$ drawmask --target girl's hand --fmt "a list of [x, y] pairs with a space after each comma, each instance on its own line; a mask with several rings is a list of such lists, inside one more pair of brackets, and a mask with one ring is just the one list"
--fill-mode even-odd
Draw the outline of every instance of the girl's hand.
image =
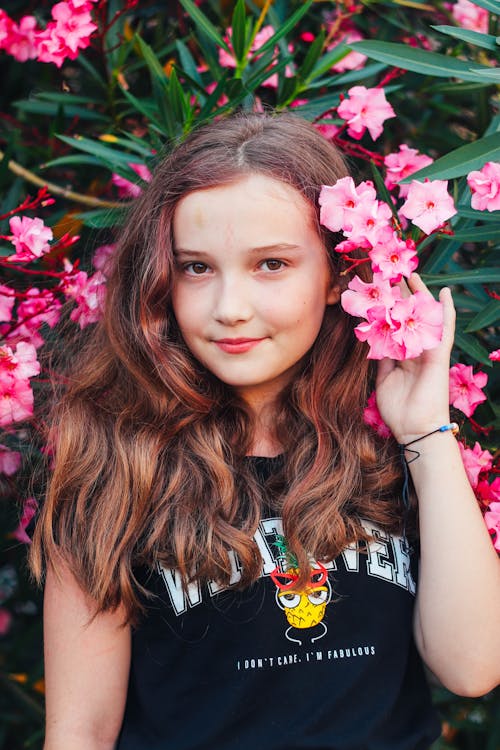
[[[435, 349], [425, 351], [416, 358], [400, 361], [389, 359], [380, 360], [376, 383], [376, 395], [377, 405], [384, 421], [390, 429], [399, 443], [406, 443], [431, 431], [449, 422], [449, 378], [450, 356], [454, 336], [455, 320], [455, 311], [450, 290], [444, 287], [440, 292], [439, 299], [444, 308], [443, 333], [441, 342]], [[418, 274], [413, 273], [407, 281], [410, 292], [418, 291], [431, 295]]]

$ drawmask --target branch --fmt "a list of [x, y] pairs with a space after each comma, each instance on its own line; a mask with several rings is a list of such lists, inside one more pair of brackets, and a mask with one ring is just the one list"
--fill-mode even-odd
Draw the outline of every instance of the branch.
[[[122, 208], [128, 204], [122, 202], [102, 200], [91, 196], [74, 192], [73, 191], [42, 179], [13, 160], [9, 160], [8, 167], [10, 171], [26, 180], [28, 182], [41, 187], [46, 186], [49, 192], [52, 194], [61, 196], [65, 198], [88, 206], [100, 208]], [[5, 157], [4, 153], [0, 150], [0, 162]]]

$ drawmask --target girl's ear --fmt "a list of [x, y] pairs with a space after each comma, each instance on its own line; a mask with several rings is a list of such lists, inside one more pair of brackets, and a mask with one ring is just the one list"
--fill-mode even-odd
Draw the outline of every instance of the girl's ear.
[[337, 279], [331, 281], [327, 291], [326, 304], [331, 305], [338, 303], [342, 291]]

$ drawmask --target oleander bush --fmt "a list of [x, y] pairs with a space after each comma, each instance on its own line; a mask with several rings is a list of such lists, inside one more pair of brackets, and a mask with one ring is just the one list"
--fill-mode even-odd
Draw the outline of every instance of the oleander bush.
[[[0, 397], [0, 551], [0, 749], [41, 748], [43, 741], [43, 685], [41, 596], [29, 580], [25, 562], [28, 525], [43, 497], [45, 476], [44, 413], [51, 396], [50, 378], [57, 378], [57, 368], [44, 352], [60, 350], [60, 331], [88, 329], [98, 320], [106, 288], [106, 261], [113, 252], [116, 228], [123, 223], [127, 205], [141, 192], [160, 156], [199, 124], [238, 110], [290, 110], [308, 119], [348, 156], [355, 180], [345, 187], [355, 199], [369, 193], [372, 214], [341, 225], [346, 240], [338, 247], [347, 269], [360, 262], [351, 256], [353, 248], [363, 248], [380, 285], [393, 283], [416, 267], [432, 290], [451, 285], [458, 312], [457, 334], [450, 377], [452, 411], [461, 428], [460, 439], [464, 461], [495, 547], [500, 550], [500, 513], [498, 372], [500, 297], [494, 286], [500, 279], [500, 185], [499, 40], [500, 2], [493, 0], [430, 2], [417, 0], [299, 1], [293, 0], [181, 0], [177, 3], [129, 0], [69, 0], [33, 3], [13, 0], [0, 9], [0, 63], [2, 70], [0, 137]], [[435, 685], [435, 700], [443, 719], [443, 734], [434, 748], [496, 750], [500, 747], [500, 691], [475, 699], [462, 699]], [[358, 328], [368, 341], [370, 357], [382, 356], [376, 318], [368, 312]], [[389, 344], [400, 358], [416, 353], [397, 325], [399, 339]], [[384, 257], [367, 225], [380, 227], [392, 254]], [[376, 429], [384, 430], [370, 404], [366, 413]]]

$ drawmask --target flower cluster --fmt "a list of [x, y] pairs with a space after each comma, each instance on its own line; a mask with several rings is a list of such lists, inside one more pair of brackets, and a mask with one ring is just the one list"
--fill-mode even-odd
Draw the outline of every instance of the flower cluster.
[[[356, 337], [369, 343], [368, 357], [374, 359], [389, 357], [400, 360], [418, 356], [422, 351], [435, 347], [441, 339], [442, 327], [442, 307], [431, 296], [420, 292], [404, 297], [397, 283], [404, 277], [409, 277], [419, 264], [413, 239], [404, 239], [400, 230], [394, 221], [392, 210], [385, 202], [378, 200], [373, 183], [366, 181], [356, 186], [351, 177], [344, 177], [332, 186], [323, 186], [319, 198], [321, 223], [333, 232], [342, 231], [346, 239], [337, 245], [336, 250], [355, 265], [359, 263], [350, 254], [359, 250], [365, 251], [373, 268], [373, 280], [367, 283], [355, 275], [341, 299], [343, 309], [349, 314], [366, 319], [355, 328]], [[414, 215], [414, 223], [434, 228], [451, 215], [448, 194], [441, 196], [441, 184], [412, 182], [408, 191], [406, 201], [401, 210]], [[428, 201], [433, 207], [420, 209], [420, 194], [422, 187], [427, 191]], [[407, 209], [417, 203], [419, 208], [413, 211]]]
[[97, 30], [97, 26], [93, 23], [90, 11], [95, 0], [65, 0], [53, 6], [51, 10], [52, 19], [43, 30], [37, 24], [37, 19], [31, 15], [24, 15], [17, 24], [4, 10], [0, 10], [0, 47], [17, 60], [23, 62], [29, 59], [36, 59], [40, 62], [53, 63], [59, 68], [67, 58], [75, 60], [81, 50], [89, 47], [91, 35]]
[[33, 394], [29, 379], [40, 373], [40, 366], [38, 361], [35, 346], [21, 341], [17, 346], [15, 352], [8, 345], [0, 346], [0, 427], [5, 427], [13, 423], [28, 419], [33, 413]]
[[452, 16], [458, 25], [477, 32], [484, 33], [488, 33], [488, 11], [480, 7], [469, 0], [459, 0], [451, 6]]
[[339, 116], [347, 122], [347, 131], [350, 136], [357, 140], [361, 139], [367, 129], [374, 141], [380, 136], [383, 130], [383, 122], [387, 119], [397, 116], [386, 98], [383, 88], [369, 88], [359, 85], [349, 89], [348, 96], [343, 99], [337, 109]]
[[[105, 293], [105, 268], [114, 247], [106, 246], [96, 251], [96, 266], [101, 265], [92, 276], [78, 269], [78, 262], [72, 264], [63, 257], [61, 271], [53, 270], [54, 264], [62, 262], [54, 259], [50, 268], [26, 269], [24, 264], [37, 261], [56, 247], [60, 251], [70, 246], [79, 239], [65, 235], [54, 245], [48, 244], [53, 238], [52, 230], [39, 218], [15, 215], [8, 220], [12, 234], [1, 237], [13, 244], [15, 251], [0, 260], [0, 264], [6, 269], [15, 268], [16, 272], [35, 274], [45, 285], [51, 282], [51, 286], [41, 287], [30, 285], [25, 290], [6, 284], [0, 285], [0, 333], [3, 343], [0, 347], [0, 427], [5, 428], [12, 424], [27, 420], [33, 416], [33, 394], [29, 379], [40, 373], [40, 366], [37, 357], [37, 349], [45, 343], [43, 327], [53, 328], [59, 321], [63, 303], [69, 301], [75, 304], [69, 317], [82, 328], [99, 320]], [[0, 473], [10, 477], [20, 466], [20, 454], [1, 444], [0, 449]], [[16, 214], [23, 210], [49, 204], [53, 201], [46, 198], [46, 192], [43, 188], [34, 200], [28, 199], [19, 207], [10, 212]]]
[[471, 205], [473, 209], [492, 212], [500, 209], [500, 163], [496, 162], [487, 162], [480, 170], [470, 172], [467, 178], [467, 182], [472, 192]]

